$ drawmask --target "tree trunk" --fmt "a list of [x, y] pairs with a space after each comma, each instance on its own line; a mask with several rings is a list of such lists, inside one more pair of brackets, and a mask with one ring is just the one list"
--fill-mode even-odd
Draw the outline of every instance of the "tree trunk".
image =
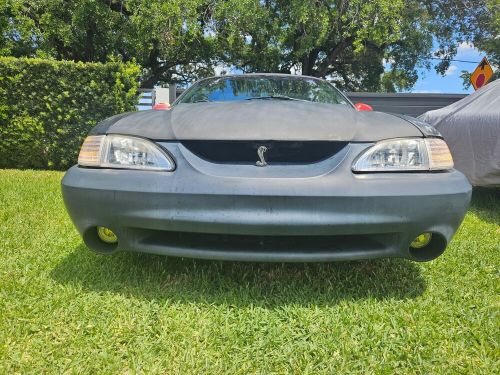
[[95, 25], [91, 24], [90, 24], [86, 30], [85, 42], [84, 46], [83, 59], [84, 62], [93, 62], [94, 60], [94, 35]]
[[325, 60], [321, 62], [320, 66], [315, 73], [315, 76], [324, 78], [328, 71], [330, 67], [345, 49], [351, 45], [353, 39], [352, 37], [348, 37], [337, 44], [333, 50], [331, 50], [329, 54]]
[[302, 75], [314, 76], [314, 68], [317, 58], [319, 54], [319, 50], [317, 49], [313, 49], [309, 54], [304, 56], [302, 59]]

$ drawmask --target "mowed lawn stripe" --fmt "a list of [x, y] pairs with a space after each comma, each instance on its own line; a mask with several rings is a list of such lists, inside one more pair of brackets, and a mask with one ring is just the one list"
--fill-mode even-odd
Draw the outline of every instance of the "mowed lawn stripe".
[[90, 252], [83, 244], [64, 209], [60, 193], [61, 172], [0, 170], [0, 373], [61, 373], [65, 372], [106, 373], [222, 373], [235, 374], [258, 373], [494, 373], [499, 366], [499, 342], [500, 189], [475, 189], [471, 208], [462, 226], [443, 256], [429, 263], [419, 263], [398, 259], [320, 264], [267, 264], [203, 261], [130, 253], [101, 256]]

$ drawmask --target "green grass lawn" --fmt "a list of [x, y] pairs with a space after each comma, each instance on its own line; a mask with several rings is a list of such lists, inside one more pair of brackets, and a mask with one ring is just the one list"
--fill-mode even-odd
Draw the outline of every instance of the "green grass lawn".
[[257, 264], [187, 260], [129, 253], [99, 256], [86, 249], [64, 210], [60, 192], [61, 172], [0, 170], [0, 373], [176, 373], [311, 373], [348, 373], [494, 373], [500, 364], [499, 338], [500, 190], [478, 190], [474, 192], [472, 207], [459, 231], [443, 256], [429, 263], [416, 263], [401, 259], [323, 264]]

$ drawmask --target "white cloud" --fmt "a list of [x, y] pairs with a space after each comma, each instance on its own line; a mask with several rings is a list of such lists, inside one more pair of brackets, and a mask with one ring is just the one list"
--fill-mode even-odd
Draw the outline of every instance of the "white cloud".
[[[452, 58], [455, 59], [462, 60], [477, 61], [479, 62], [483, 54], [470, 42], [462, 42], [457, 45], [457, 54]], [[439, 58], [444, 56], [439, 54], [439, 50], [437, 49], [432, 52], [433, 56]]]
[[458, 59], [477, 59], [480, 54], [480, 51], [470, 42], [461, 42], [457, 47], [457, 54], [455, 58]]
[[412, 93], [424, 93], [428, 94], [429, 93], [443, 93], [443, 91], [437, 90], [415, 90], [417, 91], [412, 91]]
[[469, 42], [462, 42], [458, 45], [457, 50], [457, 52], [460, 53], [465, 53], [467, 52], [475, 49], [473, 43]]
[[445, 72], [445, 76], [449, 76], [454, 74], [457, 70], [459, 68], [455, 65], [450, 65], [446, 71]]

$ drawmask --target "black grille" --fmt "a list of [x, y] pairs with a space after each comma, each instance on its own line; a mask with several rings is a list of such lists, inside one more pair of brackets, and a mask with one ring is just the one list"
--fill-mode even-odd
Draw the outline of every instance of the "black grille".
[[259, 147], [264, 146], [268, 149], [265, 154], [265, 160], [270, 164], [305, 164], [318, 162], [326, 159], [334, 155], [347, 145], [347, 142], [333, 141], [218, 141], [193, 140], [181, 142], [185, 147], [202, 159], [216, 163], [230, 163], [253, 164], [259, 160], [258, 153]]
[[256, 252], [267, 252], [271, 251], [278, 252], [311, 251], [322, 251], [326, 252], [339, 251], [358, 251], [381, 250], [385, 248], [388, 240], [392, 241], [396, 238], [394, 234], [370, 235], [330, 235], [308, 236], [301, 235], [295, 236], [267, 236], [249, 235], [219, 234], [149, 230], [150, 234], [140, 242], [146, 245], [167, 246], [195, 249], [214, 249], [241, 252], [247, 251]]

